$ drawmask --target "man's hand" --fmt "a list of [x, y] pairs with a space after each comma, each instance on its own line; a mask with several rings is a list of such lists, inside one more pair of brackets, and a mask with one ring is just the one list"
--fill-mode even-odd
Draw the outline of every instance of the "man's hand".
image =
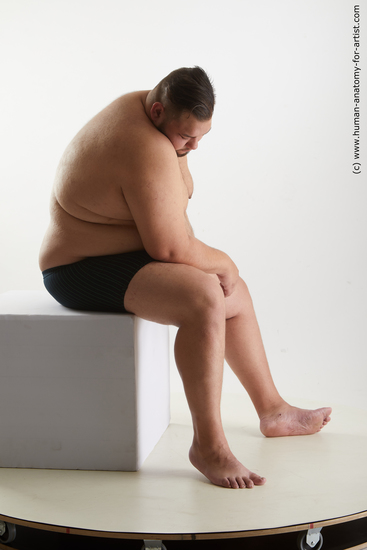
[[217, 274], [219, 281], [224, 293], [225, 297], [230, 296], [233, 292], [238, 281], [239, 277], [239, 271], [237, 267], [231, 259], [227, 255], [227, 260], [225, 268], [222, 272]]

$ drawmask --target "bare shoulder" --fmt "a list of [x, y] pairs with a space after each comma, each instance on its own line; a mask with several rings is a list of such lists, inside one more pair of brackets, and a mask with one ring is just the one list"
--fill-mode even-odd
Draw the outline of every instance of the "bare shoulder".
[[[119, 98], [100, 113], [101, 117], [96, 119], [94, 123], [98, 128], [100, 134], [104, 135], [108, 143], [104, 151], [109, 151], [113, 158], [113, 164], [125, 174], [133, 175], [134, 181], [140, 175], [144, 175], [148, 169], [152, 176], [155, 170], [159, 169], [161, 173], [173, 167], [179, 173], [176, 153], [169, 139], [157, 129], [147, 115], [145, 109], [145, 99], [148, 91], [130, 93]], [[124, 177], [121, 180], [122, 185], [128, 185], [132, 178]]]
[[132, 218], [120, 189], [124, 183], [133, 178], [131, 160], [134, 156], [134, 148], [140, 150], [139, 136], [144, 137], [149, 120], [144, 110], [144, 100], [147, 92], [134, 92], [116, 99], [88, 122], [78, 133], [67, 147], [61, 159], [56, 172], [53, 192], [60, 205], [71, 214], [87, 221], [125, 220]]
[[157, 176], [166, 177], [173, 174], [180, 175], [179, 165], [176, 153], [170, 141], [155, 128], [145, 127], [140, 132], [136, 132], [130, 137], [129, 144], [132, 154], [129, 161], [137, 177], [148, 177], [151, 181], [155, 180]]
[[59, 168], [72, 170], [73, 174], [80, 168], [84, 172], [92, 165], [95, 170], [94, 161], [98, 158], [98, 165], [103, 165], [104, 171], [106, 162], [111, 166], [111, 160], [118, 149], [119, 156], [126, 148], [129, 134], [134, 127], [133, 121], [139, 119], [144, 120], [144, 110], [142, 100], [145, 92], [134, 92], [119, 97], [98, 113], [84, 125], [67, 146], [61, 159]]
[[176, 152], [170, 140], [161, 132], [156, 128], [144, 111], [143, 116], [140, 114], [130, 120], [125, 124], [123, 134], [118, 142], [121, 154], [120, 159], [124, 161], [120, 163], [121, 170], [128, 171], [130, 177], [125, 177], [121, 178], [121, 184], [123, 189], [131, 187], [136, 190], [140, 185], [146, 185], [149, 181], [150, 186], [166, 187], [178, 185], [182, 186], [182, 176]]
[[169, 255], [167, 251], [174, 249], [177, 243], [182, 243], [187, 237], [187, 227], [185, 214], [188, 201], [188, 193], [184, 183], [176, 152], [170, 141], [152, 125], [152, 129], [147, 127], [141, 135], [135, 135], [131, 141], [132, 153], [129, 163], [130, 169], [130, 177], [121, 178], [121, 188], [145, 248], [152, 257], [165, 261]]

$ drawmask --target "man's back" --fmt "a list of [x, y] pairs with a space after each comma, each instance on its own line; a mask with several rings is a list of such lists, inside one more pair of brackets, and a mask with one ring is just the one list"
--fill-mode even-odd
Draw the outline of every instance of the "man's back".
[[[149, 171], [153, 155], [155, 160], [163, 167], [173, 162], [178, 165], [177, 157], [170, 141], [156, 128], [148, 117], [145, 110], [145, 101], [148, 91], [127, 94], [114, 101], [85, 125], [68, 146], [60, 162], [56, 175], [51, 201], [51, 222], [42, 246], [40, 256], [40, 266], [42, 270], [59, 265], [68, 264], [90, 256], [97, 256], [127, 252], [144, 248], [132, 214], [125, 198], [125, 192], [134, 193], [137, 179], [142, 179]], [[188, 193], [178, 168], [174, 176], [183, 189], [180, 199], [185, 210], [187, 204]]]

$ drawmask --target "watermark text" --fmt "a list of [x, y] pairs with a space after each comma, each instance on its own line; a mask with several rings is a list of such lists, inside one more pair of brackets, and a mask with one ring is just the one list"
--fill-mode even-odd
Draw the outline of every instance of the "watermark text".
[[361, 68], [361, 50], [360, 43], [361, 45], [360, 18], [360, 6], [355, 4], [354, 9], [353, 43], [353, 56], [352, 60], [353, 66], [353, 93], [354, 99], [353, 122], [354, 153], [353, 166], [353, 174], [360, 174], [362, 169], [360, 155], [360, 142], [361, 120], [361, 111], [360, 107], [361, 99], [361, 80], [360, 76]]

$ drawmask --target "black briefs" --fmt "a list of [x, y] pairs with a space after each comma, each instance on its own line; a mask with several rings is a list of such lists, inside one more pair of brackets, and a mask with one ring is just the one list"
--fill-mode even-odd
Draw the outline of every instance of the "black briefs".
[[126, 313], [127, 311], [124, 306], [124, 298], [128, 285], [136, 273], [148, 263], [155, 261], [145, 250], [105, 256], [90, 257], [74, 263], [51, 268], [43, 271], [44, 284], [48, 292], [63, 306], [73, 309], [82, 310]]

